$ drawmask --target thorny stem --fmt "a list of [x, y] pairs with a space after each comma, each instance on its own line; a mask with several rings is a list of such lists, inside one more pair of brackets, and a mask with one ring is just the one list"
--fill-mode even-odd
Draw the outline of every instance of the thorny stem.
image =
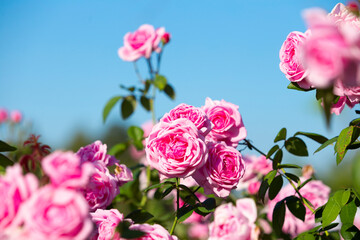
[[176, 178], [176, 184], [177, 200], [177, 207], [175, 216], [174, 221], [172, 227], [170, 231], [170, 235], [172, 235], [175, 229], [177, 222], [178, 218], [179, 204], [180, 195], [179, 192], [179, 178]]

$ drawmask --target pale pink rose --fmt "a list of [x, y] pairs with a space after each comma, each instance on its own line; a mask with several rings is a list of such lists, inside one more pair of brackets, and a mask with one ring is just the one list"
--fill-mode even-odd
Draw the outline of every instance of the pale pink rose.
[[8, 119], [8, 113], [6, 109], [4, 108], [0, 108], [0, 124], [4, 122]]
[[360, 19], [354, 14], [350, 11], [348, 9], [344, 4], [340, 3], [338, 3], [332, 10], [329, 14], [328, 14], [333, 21], [337, 24], [339, 25], [343, 25], [345, 24], [353, 26], [355, 29], [360, 30]]
[[360, 212], [359, 209], [356, 213], [354, 221], [354, 225], [359, 229], [360, 229]]
[[244, 162], [241, 155], [239, 151], [232, 147], [228, 146], [223, 143], [213, 143], [209, 142], [208, 145], [209, 153], [207, 161], [203, 167], [199, 169], [194, 173], [193, 177], [202, 188], [203, 186], [205, 194], [210, 194], [214, 193], [217, 197], [227, 197], [232, 189], [235, 189], [244, 174], [245, 168]]
[[93, 229], [93, 225], [90, 217], [87, 203], [81, 194], [77, 191], [71, 189], [61, 188], [55, 188], [49, 184], [35, 192], [27, 202], [22, 205], [19, 213], [19, 217], [23, 223], [23, 229], [29, 234], [29, 239], [46, 240], [54, 239], [61, 240], [84, 240], [90, 235]]
[[248, 186], [248, 192], [253, 195], [255, 195], [259, 191], [261, 183], [260, 181], [253, 181], [255, 182], [251, 182]]
[[207, 240], [209, 236], [209, 227], [207, 223], [193, 223], [189, 228], [188, 230], [188, 234], [191, 239], [202, 240]]
[[49, 176], [51, 183], [55, 186], [60, 186], [68, 188], [80, 188], [85, 187], [88, 183], [91, 176], [95, 170], [93, 165], [89, 162], [82, 163], [79, 156], [72, 152], [67, 152], [55, 151], [49, 155], [44, 158], [41, 163], [43, 169], [45, 173]]
[[[315, 225], [315, 217], [311, 210], [306, 207], [306, 213], [304, 222], [296, 217], [286, 208], [285, 219], [284, 224], [282, 229], [284, 233], [290, 234], [293, 238], [294, 237], [303, 232], [312, 229]], [[316, 209], [326, 203], [329, 197], [330, 192], [330, 188], [318, 180], [313, 180], [308, 183], [302, 188], [300, 190], [301, 195], [305, 198], [309, 200], [314, 207]], [[283, 187], [276, 197], [268, 202], [268, 212], [267, 217], [271, 222], [274, 208], [277, 202], [289, 196], [292, 196], [296, 194], [292, 186], [289, 184]], [[306, 180], [303, 176], [301, 179], [302, 182]]]
[[22, 115], [20, 111], [16, 110], [15, 110], [11, 112], [11, 116], [10, 117], [12, 122], [15, 123], [19, 123], [22, 119]]
[[11, 225], [17, 225], [13, 223], [13, 222], [18, 212], [20, 207], [25, 201], [31, 197], [38, 187], [38, 180], [33, 174], [29, 173], [24, 176], [21, 169], [20, 165], [17, 164], [13, 166], [6, 168], [6, 172], [4, 176], [0, 176], [0, 197], [1, 201], [0, 208], [0, 232], [6, 229]]
[[293, 82], [295, 82], [301, 87], [305, 89], [309, 89], [310, 85], [306, 79], [307, 73], [302, 65], [301, 60], [301, 49], [302, 51], [301, 45], [306, 41], [307, 35], [300, 32], [294, 31], [289, 34], [283, 44], [281, 48], [279, 53], [280, 61], [280, 70], [285, 74], [286, 78]]
[[79, 149], [76, 154], [81, 157], [81, 161], [82, 163], [86, 162], [99, 163], [103, 164], [105, 166], [111, 166], [115, 164], [118, 160], [112, 156], [108, 155], [107, 152], [107, 145], [102, 143], [101, 141], [97, 140], [97, 141]]
[[209, 240], [253, 240], [258, 239], [258, 235], [259, 233], [256, 228], [255, 221], [257, 217], [257, 211], [255, 203], [252, 199], [248, 198], [244, 198], [242, 199], [238, 199], [236, 203], [236, 207], [230, 203], [221, 205], [215, 209], [214, 216], [214, 221], [210, 225], [210, 235]]
[[87, 201], [91, 211], [95, 211], [97, 209], [103, 209], [110, 205], [113, 200], [119, 193], [118, 183], [116, 178], [110, 174], [109, 170], [105, 166], [103, 169], [95, 168], [95, 173], [91, 176], [90, 181], [86, 188], [83, 189], [83, 193]]
[[119, 186], [121, 186], [128, 182], [132, 181], [133, 179], [133, 175], [131, 171], [126, 165], [122, 164], [120, 164], [116, 163], [115, 172], [115, 177], [117, 180]]
[[240, 141], [246, 138], [247, 134], [245, 127], [240, 114], [238, 110], [239, 107], [237, 105], [221, 100], [222, 101], [214, 100], [214, 101], [206, 97], [205, 106], [202, 107], [205, 112], [210, 120], [213, 124], [213, 127], [209, 134], [205, 137], [209, 141], [220, 141], [224, 142], [228, 145], [236, 147]]
[[[142, 142], [145, 147], [145, 139], [147, 138], [151, 131], [154, 125], [152, 121], [153, 120], [149, 120], [141, 125], [141, 127], [144, 132], [143, 136], [144, 138], [144, 140]], [[130, 152], [131, 156], [135, 159], [143, 159], [141, 158], [145, 156], [145, 150], [140, 150], [140, 151], [136, 149], [132, 144], [130, 147]], [[147, 164], [147, 161], [142, 161], [140, 162], [146, 164]]]
[[346, 102], [348, 106], [352, 108], [354, 105], [360, 102], [360, 86], [346, 86], [342, 81], [338, 79], [335, 83], [334, 88], [334, 94], [341, 97], [344, 96], [346, 96], [348, 100]]
[[204, 165], [207, 157], [207, 149], [203, 135], [199, 133], [198, 129], [196, 127], [190, 120], [181, 118], [170, 122], [160, 122], [154, 126], [154, 127], [146, 140], [146, 156], [149, 164], [163, 175], [169, 178], [176, 177], [185, 178], [193, 174], [196, 170]]
[[171, 236], [167, 230], [163, 227], [160, 225], [156, 224], [152, 225], [146, 224], [133, 224], [135, 225], [131, 225], [129, 229], [132, 230], [136, 230], [144, 232], [145, 234], [144, 236], [134, 239], [136, 240], [178, 240], [178, 238], [174, 235]]
[[115, 240], [120, 239], [120, 234], [115, 232], [115, 230], [118, 224], [124, 220], [124, 216], [117, 209], [113, 209], [107, 210], [97, 209], [94, 213], [90, 213], [92, 218], [92, 221], [96, 224], [97, 228], [96, 234], [93, 238], [93, 239], [102, 240], [108, 240], [112, 239]]
[[211, 122], [208, 118], [204, 111], [200, 108], [199, 108], [189, 105], [182, 103], [177, 106], [168, 113], [166, 113], [160, 121], [169, 122], [173, 121], [180, 118], [184, 118], [189, 120], [194, 123], [197, 128], [200, 132], [202, 134], [205, 136], [211, 131]]
[[119, 49], [118, 52], [119, 57], [125, 61], [135, 61], [141, 57], [150, 58], [152, 52], [155, 51], [159, 52], [161, 50], [158, 46], [161, 40], [161, 38], [165, 32], [165, 28], [160, 28], [155, 30], [153, 26], [148, 24], [144, 24], [139, 27], [139, 29], [132, 33], [131, 32], [127, 33], [124, 37], [124, 46]]

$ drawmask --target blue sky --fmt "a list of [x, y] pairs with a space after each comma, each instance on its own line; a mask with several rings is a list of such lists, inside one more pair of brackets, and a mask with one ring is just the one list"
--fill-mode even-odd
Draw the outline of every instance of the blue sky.
[[[334, 117], [331, 129], [326, 129], [324, 119], [316, 104], [314, 93], [301, 93], [286, 89], [288, 81], [279, 69], [278, 51], [289, 32], [307, 30], [300, 15], [303, 9], [318, 6], [330, 11], [337, 2], [332, 0], [218, 1], [159, 1], [155, 0], [103, 1], [91, 0], [33, 1], [1, 0], [0, 5], [0, 107], [22, 110], [26, 119], [33, 121], [35, 132], [42, 135], [42, 140], [55, 148], [62, 148], [75, 130], [82, 129], [99, 135], [113, 122], [120, 122], [118, 111], [112, 111], [108, 123], [102, 124], [102, 110], [109, 97], [124, 93], [117, 86], [137, 84], [138, 82], [131, 63], [121, 61], [117, 55], [117, 49], [123, 45], [123, 35], [127, 32], [136, 30], [143, 22], [159, 27], [164, 26], [172, 35], [172, 39], [163, 56], [162, 72], [178, 92], [175, 102], [161, 95], [156, 102], [157, 118], [182, 102], [196, 106], [203, 106], [206, 97], [225, 100], [238, 105], [248, 131], [248, 137], [258, 146], [266, 151], [270, 148], [274, 137], [280, 128], [287, 127], [290, 134], [298, 130], [321, 133], [328, 137], [334, 136], [356, 115], [348, 109], [339, 117]], [[149, 119], [151, 115], [139, 109], [126, 123], [131, 124], [140, 124]], [[331, 164], [335, 162], [330, 150], [319, 156], [332, 159]], [[311, 152], [317, 145], [310, 145]], [[146, 68], [141, 69], [145, 77]]]

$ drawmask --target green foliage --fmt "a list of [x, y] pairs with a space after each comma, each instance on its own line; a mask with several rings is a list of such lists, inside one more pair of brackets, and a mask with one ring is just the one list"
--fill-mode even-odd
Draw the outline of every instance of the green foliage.
[[129, 218], [135, 222], [133, 223], [144, 223], [153, 218], [154, 216], [150, 213], [145, 210], [141, 209], [137, 209], [126, 216], [125, 218]]
[[284, 200], [280, 200], [275, 206], [272, 216], [272, 223], [273, 229], [278, 236], [282, 235], [282, 229], [285, 217], [286, 209], [285, 203]]
[[273, 161], [272, 165], [273, 169], [278, 169], [279, 164], [282, 162], [283, 154], [282, 150], [280, 149], [279, 148], [275, 155], [273, 159]]
[[155, 77], [154, 82], [154, 86], [160, 90], [160, 91], [164, 90], [167, 84], [167, 80], [164, 76], [160, 75], [157, 74]]
[[298, 156], [308, 156], [308, 153], [306, 143], [305, 145], [304, 141], [297, 137], [289, 137], [285, 142], [285, 147], [289, 153], [291, 153]]
[[137, 102], [135, 96], [131, 95], [124, 98], [123, 99], [121, 106], [121, 115], [123, 119], [126, 119], [132, 115], [136, 108]]
[[133, 145], [138, 149], [136, 150], [142, 150], [143, 148], [142, 139], [143, 141], [144, 132], [140, 127], [134, 126], [130, 126], [127, 131], [127, 133], [129, 137], [132, 141]]
[[109, 155], [115, 156], [122, 153], [126, 151], [128, 147], [128, 144], [124, 143], [119, 143], [117, 144], [111, 148], [108, 152]]
[[272, 200], [275, 198], [281, 189], [283, 185], [283, 180], [281, 175], [279, 175], [274, 178], [269, 187], [269, 199]]
[[144, 109], [148, 111], [151, 111], [151, 107], [153, 100], [149, 98], [144, 95], [140, 97], [140, 102]]
[[105, 123], [106, 120], [110, 112], [117, 102], [121, 99], [122, 99], [122, 96], [116, 96], [112, 98], [106, 103], [106, 104], [103, 110], [103, 122]]
[[337, 135], [336, 137], [334, 137], [328, 140], [321, 145], [314, 153], [318, 152], [325, 148], [331, 144], [337, 141], [338, 137]]
[[315, 90], [312, 88], [308, 89], [304, 89], [299, 86], [296, 82], [290, 82], [290, 84], [286, 87], [289, 89], [300, 91], [304, 91], [305, 92]]
[[286, 128], [282, 128], [278, 133], [274, 140], [274, 142], [279, 142], [277, 141], [285, 140], [286, 138], [287, 132]]
[[305, 136], [321, 144], [323, 144], [327, 141], [329, 140], [325, 137], [321, 135], [315, 133], [301, 132], [296, 132], [294, 135], [294, 136], [301, 135]]
[[15, 151], [18, 149], [15, 147], [11, 146], [5, 142], [0, 140], [0, 152], [10, 152]]
[[279, 148], [279, 145], [274, 145], [268, 152], [266, 156], [267, 159], [271, 157]]
[[175, 90], [173, 88], [170, 84], [166, 84], [165, 89], [164, 87], [164, 92], [167, 96], [173, 100], [176, 98]]

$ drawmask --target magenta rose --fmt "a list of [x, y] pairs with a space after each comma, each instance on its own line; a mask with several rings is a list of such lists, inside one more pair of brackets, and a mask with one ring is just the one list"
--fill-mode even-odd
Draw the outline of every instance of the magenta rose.
[[38, 187], [38, 180], [34, 175], [29, 173], [24, 176], [22, 172], [21, 166], [17, 164], [11, 167], [7, 167], [5, 175], [3, 176], [0, 175], [0, 197], [1, 201], [0, 208], [0, 233], [6, 229], [11, 225], [17, 225], [12, 223], [13, 222], [18, 212], [20, 207], [25, 201], [31, 197]]
[[240, 114], [238, 110], [239, 107], [237, 105], [227, 102], [223, 100], [220, 101], [216, 100], [214, 101], [209, 98], [206, 98], [205, 106], [202, 107], [205, 112], [210, 120], [213, 124], [213, 127], [209, 134], [206, 137], [207, 141], [213, 141], [215, 142], [220, 141], [224, 142], [228, 145], [236, 147], [240, 141], [246, 138], [247, 134], [245, 127]]
[[120, 239], [120, 237], [119, 233], [116, 233], [115, 230], [118, 224], [124, 220], [124, 216], [117, 209], [113, 209], [107, 210], [97, 209], [94, 213], [90, 213], [92, 218], [92, 221], [96, 224], [97, 228], [96, 234], [92, 239], [102, 240], [106, 240], [113, 239], [113, 240]]
[[150, 58], [152, 52], [155, 51], [159, 52], [161, 50], [158, 46], [161, 40], [161, 38], [165, 32], [165, 28], [160, 28], [155, 30], [153, 26], [148, 24], [144, 24], [139, 27], [139, 29], [132, 33], [127, 33], [124, 37], [124, 46], [119, 49], [118, 52], [119, 57], [125, 61], [135, 61], [141, 57]]
[[91, 175], [93, 174], [94, 170], [92, 163], [88, 162], [81, 163], [80, 157], [72, 152], [67, 152], [55, 151], [49, 155], [44, 158], [41, 163], [44, 171], [49, 177], [51, 182], [54, 186], [60, 186], [70, 188], [80, 188], [85, 187], [88, 183]]
[[21, 208], [19, 213], [23, 224], [23, 229], [28, 233], [29, 239], [46, 240], [52, 239], [63, 240], [84, 240], [92, 233], [93, 225], [89, 213], [88, 204], [79, 192], [71, 189], [57, 188], [48, 185], [35, 192], [31, 197]]
[[170, 122], [180, 118], [185, 118], [189, 120], [194, 123], [197, 128], [200, 132], [202, 134], [205, 136], [210, 132], [211, 128], [211, 122], [208, 118], [204, 111], [200, 108], [194, 107], [193, 106], [182, 103], [177, 106], [168, 113], [164, 115], [162, 119], [159, 121]]
[[205, 194], [210, 194], [214, 193], [216, 196], [223, 197], [227, 197], [232, 189], [235, 189], [244, 174], [245, 168], [244, 162], [241, 155], [239, 151], [232, 147], [228, 146], [223, 143], [213, 143], [209, 142], [208, 145], [209, 153], [208, 158], [204, 166], [199, 169], [194, 173], [193, 177], [202, 188], [203, 186]]
[[119, 193], [118, 183], [116, 178], [110, 174], [109, 170], [105, 167], [101, 168], [100, 164], [95, 170], [94, 174], [91, 176], [90, 181], [86, 188], [82, 190], [85, 197], [87, 201], [91, 211], [95, 211], [97, 209], [104, 209], [111, 204], [112, 201]]
[[257, 215], [257, 211], [255, 203], [252, 199], [248, 198], [244, 198], [242, 199], [238, 199], [235, 207], [230, 203], [221, 205], [215, 209], [214, 216], [214, 221], [210, 225], [210, 235], [209, 240], [254, 240], [258, 239], [258, 235], [259, 233], [256, 227], [255, 222]]
[[133, 180], [133, 175], [131, 171], [126, 165], [122, 164], [120, 164], [116, 163], [115, 173], [115, 177], [117, 180], [119, 186], [121, 186], [126, 183]]
[[[282, 229], [284, 233], [290, 234], [293, 238], [294, 237], [301, 233], [311, 229], [315, 226], [315, 217], [310, 209], [306, 208], [305, 222], [295, 217], [288, 209], [286, 209], [285, 218], [284, 224]], [[330, 188], [318, 180], [312, 180], [299, 190], [302, 196], [311, 202], [315, 209], [325, 204], [329, 197], [330, 192]], [[283, 187], [276, 197], [268, 202], [268, 212], [267, 216], [270, 221], [272, 221], [272, 216], [274, 208], [277, 202], [289, 196], [292, 196], [296, 194], [292, 186], [289, 184]], [[301, 180], [303, 183], [306, 179], [302, 177]]]
[[76, 154], [81, 157], [81, 162], [85, 162], [100, 163], [104, 165], [105, 166], [111, 166], [115, 164], [118, 160], [112, 156], [108, 155], [107, 152], [107, 145], [102, 143], [101, 141], [97, 140], [97, 141], [79, 149]]
[[295, 82], [301, 87], [305, 89], [309, 89], [310, 85], [306, 79], [307, 73], [302, 65], [301, 60], [301, 46], [305, 41], [307, 37], [306, 34], [300, 32], [294, 31], [289, 34], [283, 44], [281, 48], [279, 53], [280, 61], [280, 70], [285, 74], [286, 78], [293, 82]]
[[145, 233], [145, 235], [141, 237], [134, 239], [137, 240], [178, 240], [178, 239], [175, 235], [171, 236], [167, 230], [163, 227], [160, 225], [156, 224], [152, 225], [146, 224], [133, 224], [135, 225], [131, 225], [129, 229], [132, 230], [137, 230]]
[[207, 157], [207, 149], [203, 135], [200, 134], [194, 123], [187, 119], [181, 118], [168, 123], [163, 121], [156, 124], [146, 140], [146, 146], [145, 150], [148, 163], [161, 174], [168, 178], [179, 177], [184, 178], [193, 174], [195, 170], [202, 166], [205, 162]]

